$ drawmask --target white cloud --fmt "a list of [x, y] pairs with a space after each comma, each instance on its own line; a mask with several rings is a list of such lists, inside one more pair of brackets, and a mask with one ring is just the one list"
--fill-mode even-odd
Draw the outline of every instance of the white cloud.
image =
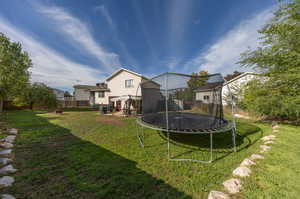
[[89, 29], [86, 24], [81, 21], [62, 8], [54, 6], [46, 7], [48, 6], [38, 6], [37, 10], [41, 13], [53, 20], [54, 24], [59, 32], [64, 34], [72, 42], [76, 42], [79, 49], [83, 49], [90, 54], [95, 56], [104, 66], [107, 72], [110, 72], [121, 66], [118, 55], [112, 52], [108, 52], [99, 44], [95, 41]]
[[16, 41], [21, 43], [24, 50], [28, 52], [30, 57], [33, 62], [33, 66], [30, 70], [32, 74], [32, 81], [37, 82], [41, 82], [45, 83], [49, 86], [53, 87], [69, 89], [75, 84], [93, 84], [102, 80], [103, 76], [99, 71], [91, 68], [86, 65], [84, 65], [73, 62], [62, 55], [49, 48], [23, 32], [19, 30], [10, 24], [2, 18], [0, 18], [0, 31], [9, 37], [12, 41]]
[[100, 11], [100, 12], [105, 18], [111, 28], [115, 30], [115, 28], [116, 28], [111, 16], [110, 15], [108, 11], [104, 5], [99, 5], [101, 6], [96, 6], [95, 9], [96, 11]]
[[168, 36], [167, 43], [169, 56], [176, 57], [176, 60], [174, 59], [167, 65], [169, 69], [173, 69], [177, 67], [177, 65], [181, 62], [182, 46], [187, 29], [188, 31], [188, 26], [190, 22], [192, 14], [194, 10], [192, 1], [172, 0], [174, 1], [170, 1], [170, 4], [168, 12], [168, 23], [167, 38]]
[[168, 69], [174, 71], [172, 70], [176, 69], [176, 66], [180, 63], [180, 59], [176, 57], [172, 57], [168, 58], [165, 60], [161, 62], [164, 67], [165, 65]]
[[118, 34], [118, 29], [116, 24], [110, 14], [109, 10], [103, 5], [99, 5], [94, 8], [95, 11], [100, 13], [105, 19], [111, 31], [113, 38], [115, 41], [115, 43], [119, 45], [121, 51], [123, 56], [126, 57], [129, 62], [133, 68], [137, 68], [138, 65], [136, 60], [132, 57], [123, 41], [120, 40]]
[[156, 52], [156, 47], [155, 49], [154, 43], [152, 40], [150, 32], [145, 24], [144, 19], [144, 13], [143, 13], [141, 8], [139, 4], [139, 1], [129, 1], [133, 4], [132, 5], [138, 24], [141, 28], [141, 32], [145, 37], [145, 43], [148, 45], [149, 49], [149, 55], [153, 61], [154, 64], [158, 59], [158, 56]]
[[205, 52], [201, 52], [194, 58], [186, 63], [184, 67], [187, 70], [194, 70], [196, 67], [199, 70], [206, 70], [211, 73], [220, 72], [224, 74], [232, 72], [234, 70], [242, 70], [236, 63], [240, 57], [240, 53], [244, 52], [249, 47], [253, 48], [257, 47], [259, 43], [259, 39], [260, 35], [257, 31], [272, 17], [272, 9], [267, 9], [252, 18], [243, 21], [226, 34], [209, 48]]

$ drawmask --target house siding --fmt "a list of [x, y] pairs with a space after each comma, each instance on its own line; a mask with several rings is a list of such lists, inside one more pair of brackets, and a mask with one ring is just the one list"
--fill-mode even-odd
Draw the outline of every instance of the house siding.
[[[142, 80], [143, 79], [139, 76], [133, 74], [126, 71], [121, 71], [120, 73], [111, 79], [107, 82], [108, 87], [111, 91], [109, 94], [109, 96], [121, 96], [128, 95], [137, 96], [135, 95], [141, 96], [141, 89], [138, 89], [139, 88], [139, 85]], [[133, 79], [133, 87], [127, 88], [125, 88], [125, 80], [130, 80], [128, 79]], [[138, 92], [137, 93], [137, 88], [138, 90]]]
[[90, 100], [90, 91], [86, 89], [82, 88], [75, 88], [74, 94], [75, 100], [80, 101], [85, 101]]
[[[213, 92], [211, 91], [205, 91], [201, 92], [197, 92], [196, 95], [196, 101], [202, 101], [204, 103], [212, 103], [213, 99]], [[209, 99], [204, 99], [204, 96], [209, 96]]]
[[109, 92], [104, 92], [104, 97], [102, 98], [103, 97], [99, 97], [99, 92], [95, 92], [94, 96], [95, 100], [95, 104], [109, 104]]
[[53, 89], [53, 92], [56, 97], [57, 100], [63, 101], [64, 99], [64, 91], [56, 89]]
[[[110, 90], [111, 91], [106, 91], [103, 98], [99, 97], [98, 94], [100, 92], [95, 92], [94, 95], [95, 100], [95, 104], [109, 104], [109, 98], [112, 97], [126, 96], [128, 95], [137, 96], [135, 95], [141, 96], [141, 90], [139, 87], [140, 82], [141, 84], [142, 78], [142, 77], [136, 75], [126, 71], [122, 71], [108, 81], [107, 82], [107, 86]], [[133, 87], [127, 88], [125, 86], [125, 80], [130, 80], [128, 79], [133, 79]], [[122, 101], [121, 104], [122, 108], [124, 105], [124, 101]]]
[[[241, 88], [245, 85], [250, 81], [257, 77], [257, 75], [252, 73], [248, 73], [242, 77], [223, 86], [222, 93], [222, 95], [223, 99], [230, 94], [230, 90], [232, 93], [235, 89], [236, 88]], [[227, 104], [224, 99], [223, 102], [223, 104], [227, 105]], [[241, 97], [240, 95], [239, 97]]]

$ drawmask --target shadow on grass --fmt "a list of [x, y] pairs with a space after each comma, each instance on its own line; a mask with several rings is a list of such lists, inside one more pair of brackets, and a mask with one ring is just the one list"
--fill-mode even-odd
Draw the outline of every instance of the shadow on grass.
[[[170, 139], [170, 144], [174, 145], [187, 150], [172, 157], [173, 158], [179, 158], [184, 155], [193, 153], [194, 152], [198, 152], [209, 153], [210, 149], [210, 134], [188, 134], [170, 133], [169, 137]], [[255, 125], [243, 122], [239, 122], [237, 125], [237, 129], [236, 142], [237, 152], [241, 151], [249, 147], [254, 144], [262, 137], [263, 133], [262, 129]], [[220, 153], [213, 160], [216, 161], [224, 158], [233, 152], [233, 148], [232, 131], [226, 132], [213, 134], [213, 153]], [[155, 147], [166, 144], [167, 140], [167, 132], [157, 131], [158, 134], [165, 142], [154, 145], [146, 145], [146, 147]], [[147, 139], [147, 136], [144, 137]]]
[[[17, 128], [22, 132], [18, 137], [15, 150], [16, 156], [15, 163], [18, 170], [16, 182], [12, 187], [5, 190], [18, 198], [75, 198], [77, 199], [108, 198], [190, 198], [189, 196], [167, 184], [163, 181], [153, 177], [142, 170], [136, 167], [136, 162], [127, 159], [92, 143], [81, 139], [71, 134], [68, 129], [52, 124], [45, 118], [37, 116], [35, 112], [26, 111], [26, 112], [17, 112], [11, 113], [8, 117], [10, 124]], [[39, 128], [32, 129], [33, 125], [38, 124]]]

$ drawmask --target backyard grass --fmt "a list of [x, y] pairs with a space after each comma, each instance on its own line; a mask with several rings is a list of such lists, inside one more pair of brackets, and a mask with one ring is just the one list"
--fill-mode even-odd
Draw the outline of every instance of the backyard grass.
[[261, 161], [258, 165], [254, 167], [253, 174], [245, 182], [244, 189], [243, 191], [246, 198], [257, 199], [267, 198], [278, 199], [288, 198], [289, 199], [295, 199], [300, 198], [300, 144], [300, 128], [298, 127], [286, 125], [281, 125], [280, 131], [277, 135], [277, 137], [272, 149], [265, 155], [265, 159]]
[[[237, 122], [238, 134], [237, 141], [238, 153], [232, 153], [231, 133], [225, 133], [214, 136], [215, 144], [214, 162], [210, 164], [203, 164], [188, 162], [176, 162], [167, 160], [165, 134], [151, 130], [145, 130], [146, 135], [145, 140], [147, 145], [144, 149], [140, 147], [136, 135], [136, 124], [134, 118], [120, 118], [112, 116], [103, 116], [94, 111], [66, 112], [61, 115], [43, 112], [21, 111], [12, 111], [5, 114], [4, 119], [11, 126], [19, 129], [21, 133], [16, 140], [14, 166], [19, 170], [16, 175], [16, 183], [10, 188], [6, 188], [6, 192], [14, 195], [18, 198], [149, 198], [206, 198], [210, 190], [221, 190], [223, 181], [231, 177], [232, 170], [238, 166], [244, 158], [259, 150], [260, 138], [271, 133], [271, 125], [241, 120]], [[291, 166], [291, 170], [284, 168], [289, 176], [292, 170], [297, 170], [293, 159], [297, 159], [299, 166], [299, 154], [283, 154], [289, 151], [287, 143], [282, 139], [282, 148], [270, 153], [260, 166], [256, 168], [258, 176], [254, 175], [247, 182], [244, 193], [238, 197], [257, 198], [260, 194], [266, 187], [272, 190], [278, 187], [289, 188], [288, 184], [279, 186], [272, 184], [276, 177], [273, 172], [280, 172], [278, 164]], [[172, 136], [173, 142], [171, 148], [173, 152], [171, 156], [208, 158], [208, 136], [178, 136]], [[293, 150], [297, 150], [299, 141], [290, 138], [295, 145]], [[289, 177], [278, 179], [279, 182], [292, 181]], [[297, 130], [293, 127], [284, 126], [284, 128]], [[277, 157], [279, 162], [272, 160], [273, 156]], [[290, 132], [290, 136], [297, 133]], [[265, 177], [260, 176], [261, 172]], [[256, 182], [259, 177], [258, 185]]]

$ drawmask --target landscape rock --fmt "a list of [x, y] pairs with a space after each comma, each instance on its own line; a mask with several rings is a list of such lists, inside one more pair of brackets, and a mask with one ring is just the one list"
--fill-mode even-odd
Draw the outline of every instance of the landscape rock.
[[11, 165], [6, 165], [8, 166], [4, 166], [4, 167], [0, 169], [0, 175], [5, 175], [9, 174], [14, 173], [18, 170], [16, 169]]
[[234, 194], [240, 192], [240, 191], [242, 187], [241, 180], [236, 178], [233, 178], [228, 180], [224, 182], [223, 181], [223, 185], [226, 191], [227, 191], [231, 194]]
[[0, 156], [5, 157], [7, 157], [11, 155], [12, 149], [6, 149], [1, 151], [0, 152]]
[[234, 114], [235, 117], [239, 118], [248, 119], [252, 119], [248, 116], [239, 114]]
[[268, 151], [271, 147], [266, 145], [261, 145], [261, 147], [260, 145], [261, 149], [260, 153], [264, 153]]
[[276, 137], [275, 135], [268, 135], [270, 136], [265, 136], [262, 138], [260, 138], [264, 141], [274, 140]]
[[273, 142], [275, 141], [270, 141], [272, 140], [264, 142], [264, 145], [271, 144], [275, 143]]
[[13, 143], [16, 137], [15, 135], [10, 135], [5, 138], [4, 139], [5, 142]]
[[3, 142], [5, 143], [0, 143], [0, 147], [3, 148], [8, 149], [13, 147], [13, 144], [12, 144], [8, 142]]
[[216, 191], [210, 191], [209, 196], [208, 194], [208, 199], [230, 199], [228, 195], [222, 192]]
[[2, 194], [1, 197], [1, 199], [15, 199], [15, 197], [11, 196], [13, 195], [7, 194]]
[[13, 135], [17, 135], [18, 134], [18, 130], [14, 128], [12, 128], [8, 130], [8, 133]]
[[12, 161], [12, 159], [6, 158], [0, 158], [0, 163], [1, 165], [5, 165], [11, 163]]
[[264, 150], [267, 150], [271, 148], [270, 146], [266, 145], [260, 145], [260, 148]]
[[6, 187], [11, 186], [14, 182], [15, 181], [13, 177], [8, 176], [4, 176], [0, 178], [0, 187], [3, 188], [1, 187]]
[[251, 160], [262, 159], [264, 159], [264, 157], [258, 154], [252, 154], [250, 157]]
[[271, 128], [276, 129], [280, 128], [279, 127], [279, 125], [275, 125]]
[[268, 151], [268, 149], [264, 149], [260, 150], [260, 153], [264, 153]]
[[245, 177], [250, 176], [251, 172], [251, 171], [248, 167], [242, 166], [241, 166], [237, 168], [233, 171], [233, 175], [241, 177]]
[[244, 159], [240, 166], [249, 166], [257, 164], [256, 163], [250, 159], [249, 158], [245, 158], [247, 159]]

